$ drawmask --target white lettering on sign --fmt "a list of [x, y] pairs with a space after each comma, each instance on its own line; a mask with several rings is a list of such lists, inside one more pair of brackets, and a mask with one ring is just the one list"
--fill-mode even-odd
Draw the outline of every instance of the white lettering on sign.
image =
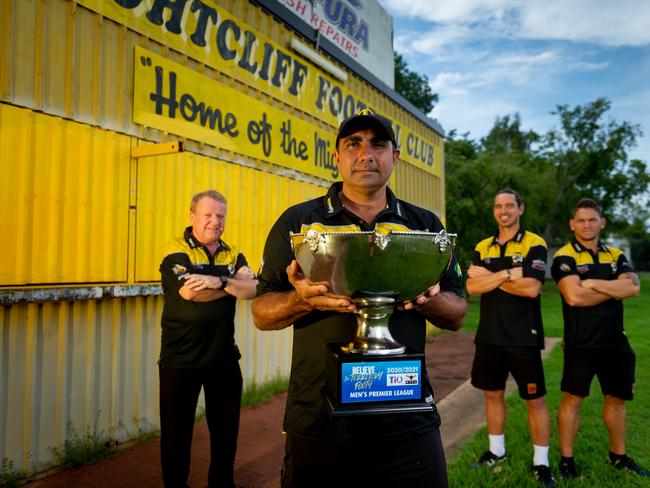
[[375, 366], [353, 366], [352, 369], [352, 374], [374, 374], [375, 372]]

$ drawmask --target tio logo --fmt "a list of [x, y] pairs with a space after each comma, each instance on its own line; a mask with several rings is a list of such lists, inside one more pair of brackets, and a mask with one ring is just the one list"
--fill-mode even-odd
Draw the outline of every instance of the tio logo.
[[414, 373], [404, 373], [400, 374], [388, 374], [386, 379], [387, 383], [387, 386], [395, 386], [414, 385], [418, 385], [418, 375]]

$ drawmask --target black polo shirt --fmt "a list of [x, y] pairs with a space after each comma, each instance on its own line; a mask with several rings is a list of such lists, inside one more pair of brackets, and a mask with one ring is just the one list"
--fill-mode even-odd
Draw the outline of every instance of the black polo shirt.
[[[328, 343], [343, 343], [353, 340], [358, 322], [354, 314], [315, 311], [293, 323], [293, 345], [291, 375], [283, 428], [293, 435], [310, 438], [346, 441], [351, 439], [408, 435], [429, 430], [440, 424], [437, 412], [426, 414], [373, 415], [331, 420], [321, 391], [325, 384]], [[344, 231], [356, 232], [382, 228], [405, 231], [424, 231], [437, 232], [443, 229], [441, 221], [431, 212], [397, 199], [391, 190], [387, 189], [388, 206], [377, 217], [373, 227], [343, 207], [338, 195], [343, 186], [340, 182], [332, 185], [326, 195], [289, 208], [280, 217], [271, 230], [265, 245], [262, 268], [258, 280], [257, 296], [270, 292], [294, 290], [287, 278], [286, 269], [294, 257], [290, 244], [290, 233], [304, 232], [311, 228], [323, 231]], [[407, 352], [424, 353], [426, 324], [424, 317], [416, 311], [400, 312], [396, 311], [391, 315], [389, 326], [392, 336], [407, 347]], [[454, 256], [451, 266], [441, 280], [441, 288], [463, 295], [460, 269]], [[427, 378], [425, 382], [428, 394], [433, 392]]]
[[[483, 344], [507, 346], [523, 346], [544, 348], [544, 336], [540, 297], [532, 298], [517, 296], [497, 288], [481, 295], [479, 324], [475, 339], [475, 344]], [[546, 243], [540, 236], [520, 228], [515, 236], [503, 245], [497, 241], [498, 234], [480, 241], [475, 248], [472, 264], [484, 267], [494, 273], [508, 268], [523, 267], [523, 277], [531, 277], [544, 282], [547, 256]]]
[[209, 367], [231, 364], [241, 358], [234, 339], [234, 321], [236, 298], [230, 295], [210, 302], [195, 302], [186, 300], [178, 293], [184, 282], [179, 277], [187, 273], [202, 274], [216, 276], [233, 276], [240, 267], [248, 265], [245, 258], [237, 249], [221, 241], [214, 256], [192, 236], [191, 227], [187, 227], [183, 236], [168, 242], [160, 268], [164, 298], [164, 305], [161, 322], [162, 332], [161, 342], [160, 365], [164, 367], [182, 368]]
[[[591, 307], [572, 307], [563, 299], [564, 334], [565, 348], [606, 348], [629, 349], [630, 345], [624, 331], [623, 320], [623, 304], [622, 300], [610, 299]], [[577, 275], [582, 280], [588, 279], [615, 280], [623, 273], [635, 271], [621, 250], [598, 243], [598, 252], [594, 253], [574, 239], [557, 251], [554, 257], [551, 272], [556, 282], [569, 275]]]

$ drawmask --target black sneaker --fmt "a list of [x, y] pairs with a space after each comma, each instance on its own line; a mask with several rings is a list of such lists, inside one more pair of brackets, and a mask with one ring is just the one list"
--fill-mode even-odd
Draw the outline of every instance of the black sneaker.
[[609, 455], [607, 461], [614, 467], [618, 469], [625, 470], [639, 475], [645, 477], [650, 477], [650, 472], [637, 464], [636, 464], [634, 460], [626, 455], [624, 455], [613, 459]]
[[555, 480], [553, 476], [549, 467], [544, 465], [537, 465], [533, 466], [534, 476], [539, 482], [545, 486], [550, 488], [555, 486]]
[[482, 466], [486, 466], [490, 467], [498, 463], [502, 462], [507, 458], [505, 453], [501, 456], [497, 456], [497, 455], [488, 450], [474, 463], [471, 466], [475, 468]]
[[559, 464], [558, 467], [560, 478], [565, 480], [576, 479], [577, 477], [577, 471], [575, 463], [573, 458], [568, 459], [562, 459]]

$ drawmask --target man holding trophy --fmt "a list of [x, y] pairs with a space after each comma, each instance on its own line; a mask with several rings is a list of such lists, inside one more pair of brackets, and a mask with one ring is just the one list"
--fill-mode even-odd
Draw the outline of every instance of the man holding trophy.
[[[336, 140], [335, 156], [343, 181], [332, 185], [325, 196], [286, 209], [272, 228], [266, 242], [253, 311], [256, 326], [262, 330], [278, 330], [293, 325], [293, 348], [291, 374], [284, 423], [287, 438], [282, 478], [282, 487], [351, 486], [384, 486], [447, 487], [446, 464], [438, 427], [440, 422], [423, 361], [427, 320], [442, 328], [457, 330], [462, 324], [467, 305], [463, 296], [460, 268], [450, 249], [454, 248], [439, 219], [433, 213], [397, 199], [386, 185], [400, 154], [390, 120], [365, 109], [341, 122]], [[405, 380], [418, 388], [390, 389], [386, 384], [389, 378], [396, 383]], [[413, 282], [419, 287], [431, 262], [438, 267], [414, 294]], [[400, 392], [417, 391], [417, 398], [399, 397]], [[350, 378], [354, 380], [351, 394], [343, 391]], [[392, 371], [418, 371], [414, 374], [383, 374]], [[419, 251], [424, 240], [433, 251]], [[380, 395], [382, 401], [372, 402], [371, 397]]]

